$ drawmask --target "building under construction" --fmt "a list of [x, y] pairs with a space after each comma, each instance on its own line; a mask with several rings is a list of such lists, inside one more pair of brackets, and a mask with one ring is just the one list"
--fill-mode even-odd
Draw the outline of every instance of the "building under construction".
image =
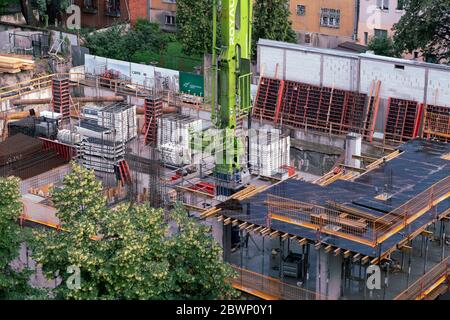
[[[49, 187], [60, 185], [73, 160], [93, 170], [104, 186], [109, 205], [113, 206], [123, 201], [132, 201], [170, 210], [176, 202], [182, 203], [192, 216], [212, 226], [212, 234], [224, 248], [224, 259], [232, 264], [239, 276], [232, 281], [235, 288], [263, 299], [432, 299], [449, 289], [449, 247], [448, 226], [450, 183], [450, 67], [363, 54], [359, 55], [261, 40], [258, 47], [258, 74], [252, 75], [257, 91], [253, 99], [249, 122], [241, 114], [235, 132], [242, 170], [238, 182], [225, 179], [215, 172], [218, 159], [223, 158], [225, 145], [211, 114], [211, 100], [188, 99], [174, 89], [156, 87], [157, 81], [145, 81], [143, 85], [128, 79], [106, 77], [81, 67], [73, 68], [69, 74], [55, 74], [0, 88], [1, 115], [0, 172], [2, 176], [17, 175], [23, 179], [21, 187], [24, 206], [23, 220], [58, 229], [59, 222], [50, 203]], [[374, 268], [380, 271], [381, 286], [370, 287], [366, 282]]]

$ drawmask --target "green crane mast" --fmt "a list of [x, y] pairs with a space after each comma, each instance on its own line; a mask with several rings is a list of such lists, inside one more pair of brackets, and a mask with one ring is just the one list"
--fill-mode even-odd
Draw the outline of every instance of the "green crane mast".
[[[212, 67], [213, 72], [212, 81], [212, 121], [223, 133], [222, 141], [223, 151], [216, 157], [215, 174], [220, 180], [236, 183], [240, 180], [242, 165], [240, 161], [244, 152], [243, 142], [237, 137], [236, 130], [238, 123], [250, 114], [251, 108], [251, 94], [250, 90], [251, 78], [251, 46], [252, 0], [213, 0], [213, 32]], [[220, 31], [222, 47], [218, 48], [216, 39], [217, 30], [217, 1], [220, 1]], [[224, 190], [225, 195], [229, 195], [234, 190]]]

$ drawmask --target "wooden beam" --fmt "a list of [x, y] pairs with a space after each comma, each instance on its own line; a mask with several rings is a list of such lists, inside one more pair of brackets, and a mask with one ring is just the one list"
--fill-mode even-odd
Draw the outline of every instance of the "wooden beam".
[[222, 215], [220, 215], [217, 220], [219, 222], [223, 221], [225, 217]]
[[263, 227], [264, 226], [259, 226], [254, 229], [252, 231], [256, 233], [262, 229]]
[[362, 254], [358, 253], [357, 254], [353, 256], [353, 262], [354, 262], [358, 261], [361, 257], [361, 255]]
[[232, 226], [236, 226], [239, 222], [237, 219], [233, 219], [235, 220], [232, 220]]
[[279, 231], [276, 231], [276, 230], [272, 232], [271, 231], [270, 236], [271, 238], [275, 237], [279, 235]]
[[227, 225], [231, 223], [231, 218], [229, 218], [231, 217], [227, 218], [223, 221], [225, 225]]
[[298, 242], [300, 246], [301, 244], [301, 246], [306, 244], [308, 240], [305, 238], [300, 239]]
[[433, 233], [433, 232], [426, 230], [424, 230], [421, 234], [426, 237], [431, 237]]
[[402, 252], [403, 252], [407, 253], [412, 252], [413, 248], [412, 247], [407, 245], [404, 245], [399, 248]]
[[248, 231], [252, 231], [250, 230], [253, 229], [255, 225], [253, 224], [251, 224], [245, 228], [245, 231], [250, 232]]
[[369, 261], [370, 257], [368, 256], [364, 256], [366, 257], [363, 257], [361, 261], [362, 261], [362, 264], [365, 264]]
[[341, 253], [342, 249], [340, 248], [336, 248], [334, 251], [334, 255], [337, 256]]
[[283, 242], [284, 241], [290, 236], [288, 235], [290, 234], [286, 233], [284, 234], [283, 234], [281, 238], [282, 238]]
[[323, 243], [319, 242], [315, 244], [315, 249], [318, 250], [321, 248], [322, 244]]
[[328, 252], [332, 251], [333, 247], [330, 245], [329, 245], [325, 247], [325, 252], [330, 253]]
[[244, 223], [243, 223], [239, 225], [239, 229], [241, 230], [247, 227], [248, 225], [248, 223], [246, 222]]
[[351, 251], [350, 250], [346, 250], [344, 253], [344, 257], [347, 258], [351, 255]]

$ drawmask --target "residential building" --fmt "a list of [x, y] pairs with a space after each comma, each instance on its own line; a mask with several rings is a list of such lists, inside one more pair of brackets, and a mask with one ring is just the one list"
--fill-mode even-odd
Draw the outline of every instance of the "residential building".
[[365, 45], [367, 45], [371, 37], [378, 36], [392, 36], [393, 34], [392, 28], [394, 24], [398, 22], [404, 13], [403, 5], [405, 0], [360, 0], [359, 20], [358, 31], [358, 43]]
[[[120, 22], [125, 22], [130, 20], [130, 14], [128, 0], [71, 0], [72, 4], [78, 5], [81, 10], [81, 26], [89, 28], [102, 28], [110, 26], [115, 23]], [[66, 14], [62, 17], [65, 19], [72, 14]]]
[[131, 23], [135, 23], [138, 18], [144, 18], [149, 20], [160, 24], [163, 30], [172, 32], [176, 31], [176, 0], [129, 0], [130, 13], [131, 17], [130, 19]]
[[356, 40], [358, 13], [358, 0], [291, 0], [289, 5], [291, 13], [292, 26], [298, 37], [299, 44], [309, 44], [316, 47], [333, 48], [344, 42]]

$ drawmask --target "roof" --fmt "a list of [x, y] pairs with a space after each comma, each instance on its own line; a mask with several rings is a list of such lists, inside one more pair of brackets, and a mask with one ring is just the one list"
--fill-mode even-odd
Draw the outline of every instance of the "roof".
[[347, 41], [348, 42], [344, 42], [338, 45], [335, 49], [340, 50], [351, 52], [361, 53], [365, 53], [368, 49], [368, 47], [367, 46], [358, 44], [353, 42]]

